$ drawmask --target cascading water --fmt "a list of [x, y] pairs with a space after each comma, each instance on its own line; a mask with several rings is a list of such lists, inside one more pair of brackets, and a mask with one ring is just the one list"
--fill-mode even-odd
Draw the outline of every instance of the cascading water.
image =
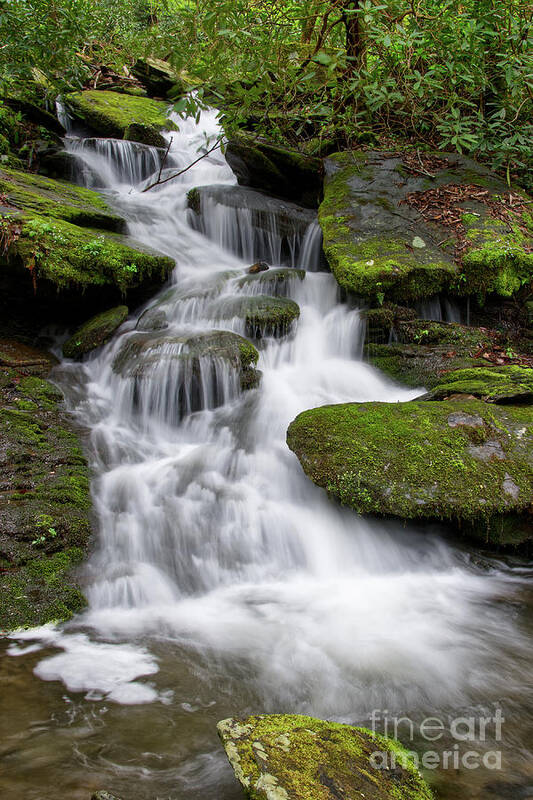
[[[523, 728], [528, 724], [523, 686], [527, 669], [523, 632], [506, 604], [522, 597], [524, 569], [479, 558], [477, 563], [430, 532], [410, 532], [399, 525], [366, 521], [332, 503], [306, 479], [284, 440], [288, 423], [303, 409], [328, 403], [375, 400], [395, 402], [413, 399], [419, 392], [396, 386], [360, 360], [363, 332], [358, 313], [339, 303], [333, 276], [317, 270], [321, 235], [314, 219], [295, 243], [291, 264], [309, 268], [304, 277], [294, 270], [275, 291], [245, 275], [244, 267], [264, 254], [253, 250], [254, 233], [245, 209], [217, 207], [217, 226], [225, 236], [208, 238], [192, 224], [186, 197], [192, 187], [236, 183], [222, 155], [215, 152], [175, 180], [143, 193], [129, 182], [148, 179], [146, 155], [128, 143], [119, 143], [70, 141], [67, 147], [103, 179], [111, 203], [127, 218], [131, 235], [176, 258], [174, 283], [126, 323], [112, 342], [82, 365], [64, 364], [57, 376], [78, 419], [90, 429], [98, 537], [85, 573], [89, 610], [68, 625], [18, 635], [9, 652], [48, 683], [47, 703], [25, 673], [24, 682], [42, 713], [39, 743], [29, 736], [14, 764], [35, 764], [27, 785], [39, 785], [38, 798], [55, 798], [57, 788], [80, 800], [90, 787], [109, 787], [135, 800], [162, 796], [232, 800], [241, 796], [217, 744], [213, 723], [227, 715], [264, 711], [296, 711], [364, 724], [373, 708], [413, 718], [475, 715], [501, 702], [515, 721], [513, 735], [521, 745], [508, 755], [506, 780], [525, 780]], [[233, 364], [205, 351], [193, 364], [189, 355], [216, 330], [244, 334], [244, 319], [226, 311], [232, 298], [259, 294], [288, 294], [300, 305], [301, 317], [290, 336], [260, 341], [261, 388], [241, 393]], [[215, 114], [204, 112], [199, 124], [179, 119], [180, 133], [174, 133], [169, 157], [179, 168], [194, 160], [204, 132], [216, 133]], [[440, 774], [442, 797], [481, 798], [493, 774], [480, 770], [460, 777], [458, 796], [452, 775]], [[18, 798], [20, 784], [5, 781], [3, 797]], [[253, 245], [239, 257], [244, 233]]]

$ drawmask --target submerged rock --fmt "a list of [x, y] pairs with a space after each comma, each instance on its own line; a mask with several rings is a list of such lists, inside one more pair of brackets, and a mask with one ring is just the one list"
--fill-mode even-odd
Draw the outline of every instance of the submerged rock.
[[264, 336], [271, 336], [280, 337], [288, 334], [300, 314], [299, 306], [293, 301], [287, 298], [262, 295], [223, 297], [214, 304], [214, 314], [220, 319], [227, 319], [233, 317], [239, 317], [245, 320], [246, 335], [258, 340]]
[[82, 325], [63, 345], [63, 353], [66, 358], [78, 359], [87, 353], [105, 344], [126, 319], [128, 315], [128, 310], [127, 306], [122, 305], [96, 315]]
[[299, 152], [290, 150], [269, 142], [251, 134], [241, 133], [228, 142], [226, 148], [226, 159], [237, 177], [239, 184], [262, 190], [270, 194], [287, 199], [307, 207], [317, 208], [321, 194], [323, 168], [321, 159], [312, 157]]
[[319, 209], [319, 221], [323, 230], [324, 249], [332, 270], [341, 287], [377, 306], [385, 300], [406, 304], [449, 290], [458, 295], [484, 295], [493, 293], [510, 297], [533, 273], [532, 236], [492, 217], [488, 205], [473, 198], [465, 201], [462, 222], [466, 230], [461, 267], [456, 262], [454, 232], [435, 221], [425, 219], [419, 208], [408, 201], [414, 194], [445, 187], [469, 186], [486, 188], [496, 196], [508, 190], [504, 183], [474, 162], [454, 154], [440, 154], [441, 166], [434, 176], [407, 169], [400, 155], [375, 152], [352, 151], [335, 154], [327, 159], [324, 199]]
[[431, 794], [406, 750], [395, 740], [387, 739], [368, 730], [300, 715], [271, 714], [253, 716], [243, 719], [229, 718], [218, 723], [217, 728], [233, 770], [247, 796], [254, 800], [354, 800], [361, 797], [376, 800], [431, 800]]
[[45, 377], [55, 361], [50, 355], [13, 341], [0, 341], [0, 562], [0, 630], [40, 625], [50, 621], [66, 619], [84, 608], [85, 600], [72, 574], [72, 569], [83, 558], [90, 535], [90, 503], [88, 470], [75, 427], [61, 409], [62, 395]]
[[418, 401], [399, 404], [371, 403], [326, 406], [303, 412], [290, 425], [287, 435], [288, 446], [296, 453], [305, 472], [316, 484], [327, 489], [330, 494], [359, 513], [425, 520], [431, 519], [456, 521], [495, 542], [505, 527], [504, 515], [521, 517], [524, 530], [530, 535], [533, 488], [533, 419], [529, 406], [491, 406], [477, 400], [428, 402]]
[[[132, 125], [140, 125], [150, 128], [157, 133], [163, 130], [175, 130], [176, 126], [168, 117], [168, 103], [142, 97], [102, 90], [87, 90], [68, 94], [65, 98], [66, 103], [73, 114], [98, 135], [123, 139], [128, 138], [127, 133]], [[146, 142], [144, 137], [141, 141]]]

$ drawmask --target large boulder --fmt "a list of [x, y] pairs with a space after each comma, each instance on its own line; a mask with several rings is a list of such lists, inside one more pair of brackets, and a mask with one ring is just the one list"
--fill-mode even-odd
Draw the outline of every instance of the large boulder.
[[67, 221], [80, 226], [98, 228], [120, 232], [125, 228], [125, 221], [113, 211], [99, 194], [86, 188], [61, 180], [56, 180], [40, 175], [0, 167], [0, 193], [5, 199], [4, 205], [17, 209]]
[[101, 313], [91, 318], [80, 327], [74, 333], [63, 345], [63, 353], [66, 358], [79, 359], [89, 352], [105, 344], [128, 317], [128, 306], [121, 305]]
[[530, 536], [533, 489], [533, 418], [529, 406], [492, 406], [478, 400], [432, 401], [417, 401], [400, 404], [372, 403], [325, 406], [303, 412], [290, 425], [287, 435], [288, 446], [296, 453], [305, 472], [316, 484], [327, 489], [330, 495], [362, 514], [394, 516], [410, 520], [446, 520], [459, 523], [465, 530], [471, 528], [496, 542], [505, 527], [505, 517], [511, 515]]
[[145, 88], [150, 95], [158, 97], [165, 97], [171, 91], [173, 98], [184, 92], [185, 88], [178, 74], [169, 63], [163, 60], [154, 58], [147, 57], [137, 59], [131, 70], [132, 73]]
[[254, 135], [243, 132], [228, 141], [226, 148], [226, 159], [234, 172], [240, 185], [252, 187], [311, 208], [317, 208], [321, 197], [323, 168], [321, 160], [267, 141]]
[[[75, 117], [80, 120], [98, 135], [147, 143], [152, 144], [147, 138], [149, 131], [155, 134], [163, 130], [175, 130], [176, 126], [168, 117], [169, 103], [154, 100], [149, 98], [133, 96], [110, 91], [94, 90], [86, 90], [69, 94], [65, 98], [66, 104]], [[141, 138], [135, 138], [141, 129]]]
[[1, 340], [0, 345], [0, 551], [0, 631], [25, 626], [33, 626], [68, 618], [85, 606], [85, 600], [71, 571], [84, 557], [90, 534], [90, 503], [88, 470], [75, 427], [61, 409], [62, 394], [44, 378], [56, 361], [48, 354], [13, 341]]
[[397, 741], [385, 738], [366, 729], [317, 719], [301, 715], [265, 714], [240, 719], [230, 718], [219, 722], [217, 728], [232, 768], [246, 795], [253, 800], [353, 800], [361, 798], [376, 800], [431, 800], [432, 796], [408, 753]]
[[255, 295], [251, 296], [225, 296], [213, 303], [213, 312], [218, 319], [226, 319], [238, 317], [244, 320], [246, 333], [250, 338], [259, 339], [265, 336], [280, 337], [287, 335], [300, 314], [299, 306], [293, 301], [287, 298], [263, 295]]
[[433, 172], [425, 167], [421, 157], [419, 166], [408, 154], [349, 151], [335, 154], [326, 159], [324, 199], [318, 211], [326, 256], [341, 287], [373, 305], [380, 305], [384, 300], [407, 304], [435, 295], [444, 290], [460, 295], [482, 296], [493, 294], [509, 297], [533, 277], [532, 235], [528, 222], [526, 199], [517, 193], [510, 194], [507, 185], [474, 162], [454, 154], [442, 154], [428, 162]]

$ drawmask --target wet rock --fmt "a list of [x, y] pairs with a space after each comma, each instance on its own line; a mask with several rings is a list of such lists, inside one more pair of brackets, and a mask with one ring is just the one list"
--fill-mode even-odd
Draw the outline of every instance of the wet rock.
[[209, 203], [235, 209], [245, 209], [249, 211], [251, 224], [256, 227], [268, 231], [272, 230], [274, 221], [281, 236], [286, 237], [296, 233], [304, 234], [308, 226], [316, 220], [316, 212], [299, 206], [286, 200], [279, 200], [254, 190], [241, 187], [222, 185], [212, 185], [194, 188], [188, 194], [189, 207], [193, 209], [200, 217], [211, 209]]
[[168, 327], [168, 321], [165, 312], [156, 306], [148, 309], [141, 315], [136, 325], [136, 329], [142, 331], [155, 331], [162, 330]]
[[292, 268], [272, 268], [267, 272], [262, 272], [258, 274], [249, 274], [239, 280], [238, 283], [239, 288], [257, 288], [258, 292], [267, 294], [278, 297], [284, 297], [288, 295], [292, 286], [296, 282], [305, 280], [305, 270]]
[[98, 135], [122, 139], [126, 138], [125, 133], [133, 124], [138, 125], [148, 126], [156, 131], [167, 130], [176, 130], [176, 125], [167, 117], [168, 103], [141, 97], [109, 91], [97, 90], [84, 90], [86, 91], [71, 93], [65, 97], [66, 104], [75, 117], [80, 120]]
[[289, 446], [297, 455], [306, 474], [318, 485], [326, 488], [331, 495], [363, 514], [387, 515], [410, 519], [448, 520], [460, 523], [463, 531], [486, 535], [490, 541], [497, 542], [504, 528], [503, 517], [522, 518], [526, 537], [531, 535], [531, 507], [533, 492], [533, 420], [528, 406], [498, 406], [472, 401], [418, 401], [399, 404], [371, 403], [328, 406], [303, 412], [289, 427], [287, 438]]
[[248, 268], [247, 273], [253, 275], [268, 270], [270, 266], [266, 262], [262, 261], [258, 261], [250, 267]]
[[84, 555], [90, 535], [90, 503], [88, 471], [76, 428], [61, 409], [62, 394], [45, 378], [55, 360], [51, 355], [5, 339], [0, 344], [0, 592], [0, 630], [40, 625], [53, 620], [66, 619], [84, 607], [85, 600], [72, 573]]
[[459, 270], [454, 258], [455, 240], [449, 230], [434, 222], [427, 222], [420, 212], [406, 201], [411, 194], [449, 185], [480, 185], [496, 195], [506, 191], [506, 185], [475, 162], [453, 154], [440, 154], [443, 165], [433, 178], [406, 169], [401, 156], [373, 151], [352, 151], [334, 154], [327, 159], [324, 198], [319, 210], [319, 220], [323, 232], [325, 253], [335, 277], [343, 288], [376, 306], [386, 301], [407, 305], [445, 290], [461, 296], [495, 294], [509, 298], [533, 273], [533, 256], [529, 253], [533, 238], [521, 233], [513, 233], [508, 225], [490, 216], [487, 206], [473, 200], [465, 203], [464, 225], [466, 245]]
[[167, 148], [167, 141], [159, 132], [156, 126], [140, 123], [131, 123], [124, 131], [123, 139], [159, 148]]
[[163, 60], [149, 57], [137, 59], [131, 70], [132, 74], [136, 77], [145, 88], [150, 95], [158, 97], [165, 97], [171, 90], [174, 97], [184, 92], [185, 88], [178, 74], [169, 63]]
[[[402, 800], [431, 800], [431, 793], [407, 753], [398, 742], [373, 734], [368, 730], [298, 715], [271, 714], [253, 716], [243, 719], [230, 718], [219, 722], [217, 728], [231, 765], [247, 796], [254, 800], [334, 800], [364, 797], [380, 800], [390, 800], [401, 796]], [[381, 769], [374, 764], [387, 764]]]
[[91, 800], [121, 800], [115, 795], [113, 795], [106, 791], [98, 791], [92, 795]]
[[128, 307], [122, 305], [96, 315], [82, 325], [63, 345], [63, 353], [66, 358], [75, 359], [80, 359], [87, 353], [105, 344], [128, 317]]
[[287, 199], [307, 207], [317, 208], [321, 194], [323, 169], [321, 159], [308, 156], [304, 154], [281, 147], [251, 134], [241, 133], [229, 141], [226, 147], [226, 159], [236, 175], [240, 185], [262, 190], [270, 194]]
[[178, 405], [183, 413], [198, 410], [205, 407], [203, 399], [207, 389], [204, 382], [213, 380], [213, 393], [209, 407], [215, 407], [228, 399], [218, 390], [216, 370], [218, 362], [233, 370], [242, 391], [257, 386], [259, 377], [255, 368], [259, 354], [253, 345], [244, 337], [229, 331], [211, 331], [204, 334], [188, 334], [181, 336], [150, 335], [141, 333], [130, 336], [119, 351], [113, 363], [113, 370], [123, 377], [143, 381], [162, 374], [161, 370], [168, 371], [168, 366], [173, 364], [180, 368], [175, 376], [174, 390], [179, 396]]
[[214, 304], [214, 314], [220, 319], [239, 317], [245, 320], [247, 336], [257, 339], [267, 336], [281, 337], [288, 334], [300, 314], [299, 306], [293, 301], [287, 298], [261, 295], [247, 296], [223, 297]]

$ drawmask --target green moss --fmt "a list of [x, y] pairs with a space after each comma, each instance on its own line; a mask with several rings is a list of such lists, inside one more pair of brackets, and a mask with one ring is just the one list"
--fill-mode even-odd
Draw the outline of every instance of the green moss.
[[242, 370], [255, 365], [258, 360], [259, 354], [255, 347], [254, 347], [251, 342], [244, 340], [239, 343], [240, 362]]
[[363, 514], [389, 515], [412, 519], [435, 519], [476, 522], [504, 514], [525, 514], [533, 489], [529, 447], [533, 440], [533, 423], [530, 410], [526, 407], [492, 406], [473, 400], [462, 402], [412, 402], [400, 404], [369, 403], [328, 406], [304, 412], [289, 427], [287, 438], [289, 446], [297, 455], [307, 475], [341, 501]]
[[42, 625], [46, 623], [65, 620], [82, 611], [86, 605], [86, 600], [72, 577], [72, 569], [79, 564], [83, 557], [83, 551], [77, 547], [47, 557], [35, 558], [19, 569], [12, 569], [0, 574], [0, 591], [2, 595], [2, 603], [0, 607], [0, 631]]
[[[336, 797], [371, 797], [375, 800], [431, 800], [431, 794], [414, 765], [407, 751], [396, 741], [387, 739], [364, 729], [299, 715], [274, 714], [252, 716], [242, 720], [230, 719], [221, 721], [217, 727], [230, 762], [247, 795], [254, 800], [331, 800], [333, 787]], [[389, 761], [394, 753], [396, 768], [379, 770], [375, 767], [371, 759], [373, 753], [384, 753]]]
[[155, 126], [139, 123], [132, 123], [124, 130], [124, 139], [149, 145], [154, 147], [163, 148], [167, 148], [167, 142]]
[[76, 226], [62, 220], [34, 215], [25, 217], [20, 238], [13, 243], [9, 252], [10, 263], [20, 263], [34, 273], [38, 292], [40, 280], [50, 281], [59, 291], [73, 286], [83, 289], [92, 286], [117, 286], [124, 294], [128, 289], [141, 285], [145, 282], [162, 283], [167, 277], [174, 265], [171, 259], [156, 253], [131, 247], [128, 239], [112, 234]]
[[473, 215], [463, 215], [463, 222], [466, 227], [467, 251], [463, 254], [461, 271], [454, 284], [456, 292], [461, 295], [476, 294], [482, 301], [487, 294], [494, 294], [505, 298], [512, 297], [525, 285], [533, 282], [533, 255], [530, 251], [533, 244], [533, 239], [526, 237], [524, 233], [514, 225], [490, 218], [483, 218]]
[[83, 226], [98, 227], [108, 230], [121, 231], [124, 226], [124, 220], [112, 212], [100, 195], [88, 189], [63, 181], [56, 180], [33, 174], [2, 168], [0, 172], [0, 193], [6, 196], [10, 204], [27, 212], [32, 212]]
[[261, 338], [265, 336], [282, 336], [287, 334], [300, 314], [299, 306], [293, 301], [287, 298], [264, 295], [258, 295], [249, 297], [236, 297], [232, 299], [224, 299], [220, 309], [221, 315], [226, 318], [236, 316], [244, 318], [246, 326], [247, 335], [253, 338]]
[[168, 104], [148, 98], [116, 93], [110, 91], [88, 90], [67, 95], [65, 99], [74, 114], [101, 135], [118, 138], [125, 138], [126, 130], [133, 124], [148, 126], [158, 131], [165, 130], [175, 130], [176, 126], [167, 116]]
[[509, 366], [472, 368], [453, 371], [437, 384], [431, 393], [431, 399], [442, 399], [452, 394], [462, 393], [475, 396], [487, 402], [505, 403], [509, 402], [522, 403], [533, 401], [533, 369], [511, 365]]
[[107, 342], [120, 325], [124, 322], [128, 315], [128, 306], [118, 306], [93, 317], [81, 326], [63, 345], [63, 353], [66, 358], [77, 359], [96, 348], [101, 346]]

